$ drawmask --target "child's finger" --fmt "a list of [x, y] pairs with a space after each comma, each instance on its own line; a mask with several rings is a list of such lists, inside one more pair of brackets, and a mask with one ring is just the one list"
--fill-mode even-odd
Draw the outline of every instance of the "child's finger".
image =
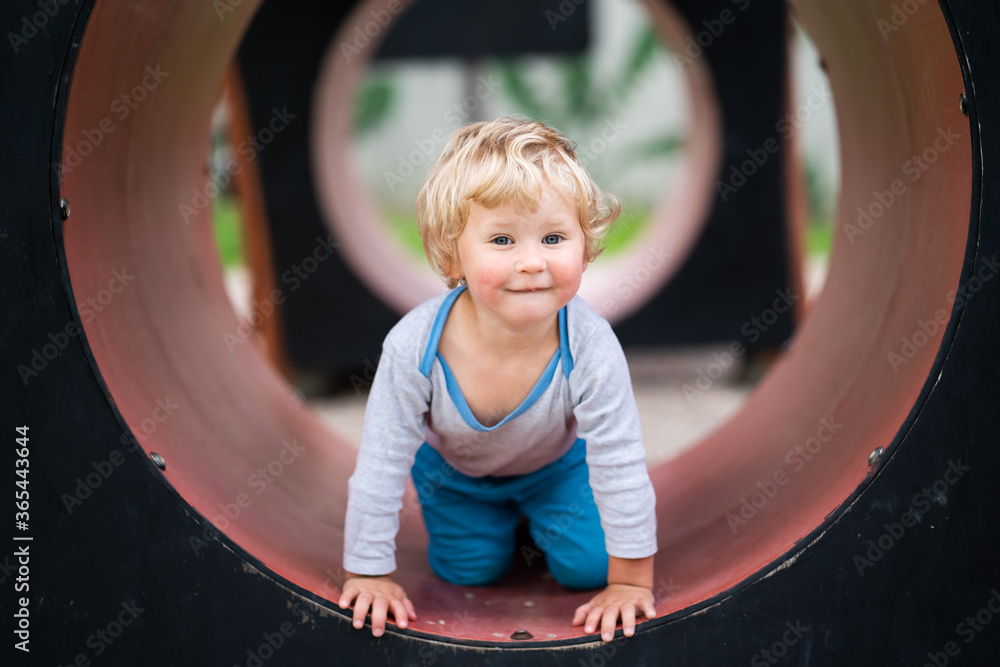
[[586, 617], [585, 632], [592, 633], [596, 631], [598, 623], [600, 620], [604, 610], [605, 609], [599, 606], [597, 607], [592, 607]]
[[612, 641], [619, 617], [619, 609], [615, 606], [609, 606], [604, 611], [602, 621], [602, 640], [606, 642]]
[[634, 634], [636, 616], [634, 604], [624, 604], [621, 609], [621, 615], [623, 631], [625, 636], [630, 637]]
[[348, 608], [358, 593], [358, 591], [354, 586], [345, 586], [338, 601], [338, 605], [342, 608]]
[[572, 626], [576, 626], [581, 625], [591, 609], [591, 603], [587, 603], [580, 606], [575, 610], [572, 623]]
[[416, 615], [414, 606], [409, 599], [404, 597], [403, 601], [409, 620], [416, 620]]
[[654, 605], [647, 603], [643, 603], [643, 614], [647, 619], [652, 620], [656, 615], [656, 611]]
[[368, 612], [369, 605], [371, 604], [371, 595], [364, 593], [360, 593], [356, 598], [353, 613], [353, 626], [358, 629], [363, 627], [365, 618]]
[[408, 611], [404, 603], [399, 600], [393, 600], [389, 603], [396, 625], [401, 628], [406, 628], [408, 624]]
[[384, 633], [386, 616], [387, 612], [388, 604], [384, 597], [379, 596], [373, 601], [371, 614], [372, 618], [372, 633], [374, 637], [379, 637]]

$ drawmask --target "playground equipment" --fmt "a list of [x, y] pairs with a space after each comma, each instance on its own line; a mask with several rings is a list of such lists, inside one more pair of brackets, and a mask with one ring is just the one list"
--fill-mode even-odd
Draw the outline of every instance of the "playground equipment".
[[[410, 512], [400, 537], [400, 579], [418, 607], [418, 622], [377, 639], [354, 630], [335, 602], [351, 444], [330, 436], [242, 335], [223, 293], [205, 210], [193, 202], [204, 187], [208, 121], [226, 65], [254, 11], [254, 3], [144, 1], [123, 6], [103, 1], [48, 6], [18, 0], [3, 12], [16, 35], [2, 59], [5, 222], [0, 244], [4, 259], [3, 397], [9, 452], [3, 495], [11, 498], [16, 480], [28, 480], [29, 510], [4, 563], [3, 613], [31, 651], [4, 649], [27, 664], [394, 664], [604, 664], [615, 656], [630, 664], [775, 664], [779, 659], [816, 664], [981, 664], [998, 650], [995, 512], [1000, 496], [995, 342], [1000, 325], [996, 258], [1000, 194], [989, 160], [998, 153], [997, 62], [990, 33], [1000, 12], [986, 0], [795, 2], [792, 7], [823, 55], [838, 109], [844, 177], [828, 285], [786, 352], [737, 415], [700, 445], [652, 471], [658, 497], [657, 615], [628, 640], [605, 645], [567, 625], [580, 596], [560, 590], [529, 566], [495, 589], [462, 589], [437, 582], [426, 567], [418, 513]], [[734, 11], [750, 2], [719, 2], [704, 11]], [[29, 460], [26, 475], [14, 476], [17, 458]], [[196, 209], [186, 221], [180, 205]]]

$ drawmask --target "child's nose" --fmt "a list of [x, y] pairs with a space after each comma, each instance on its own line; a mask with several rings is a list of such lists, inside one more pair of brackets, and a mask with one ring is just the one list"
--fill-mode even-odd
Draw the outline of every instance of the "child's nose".
[[532, 248], [527, 248], [522, 250], [515, 261], [515, 270], [519, 272], [528, 273], [542, 272], [545, 268], [545, 261], [538, 249]]

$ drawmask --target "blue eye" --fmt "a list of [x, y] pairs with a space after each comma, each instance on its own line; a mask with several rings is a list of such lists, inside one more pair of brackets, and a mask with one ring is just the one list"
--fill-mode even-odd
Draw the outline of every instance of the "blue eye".
[[544, 237], [543, 242], [545, 244], [558, 244], [562, 239], [561, 235], [555, 234], [551, 234]]
[[505, 236], [500, 236], [492, 239], [492, 243], [499, 245], [508, 245], [513, 243], [512, 238]]

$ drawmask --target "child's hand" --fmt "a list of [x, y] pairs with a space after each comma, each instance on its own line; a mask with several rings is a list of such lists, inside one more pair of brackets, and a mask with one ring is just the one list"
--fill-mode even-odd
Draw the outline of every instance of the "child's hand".
[[345, 609], [354, 601], [353, 622], [354, 627], [359, 629], [363, 627], [365, 618], [370, 606], [372, 619], [372, 633], [376, 638], [383, 634], [388, 611], [391, 611], [397, 626], [406, 629], [409, 620], [416, 620], [415, 611], [403, 588], [391, 580], [390, 576], [362, 576], [350, 575], [344, 584], [338, 605]]
[[585, 623], [585, 632], [594, 633], [600, 620], [601, 624], [602, 641], [610, 642], [613, 638], [614, 632], [620, 615], [622, 623], [624, 635], [630, 637], [634, 634], [636, 614], [639, 610], [646, 618], [651, 619], [655, 617], [654, 597], [651, 590], [641, 586], [625, 584], [609, 584], [606, 589], [597, 595], [589, 602], [577, 608], [571, 625], [577, 626]]

